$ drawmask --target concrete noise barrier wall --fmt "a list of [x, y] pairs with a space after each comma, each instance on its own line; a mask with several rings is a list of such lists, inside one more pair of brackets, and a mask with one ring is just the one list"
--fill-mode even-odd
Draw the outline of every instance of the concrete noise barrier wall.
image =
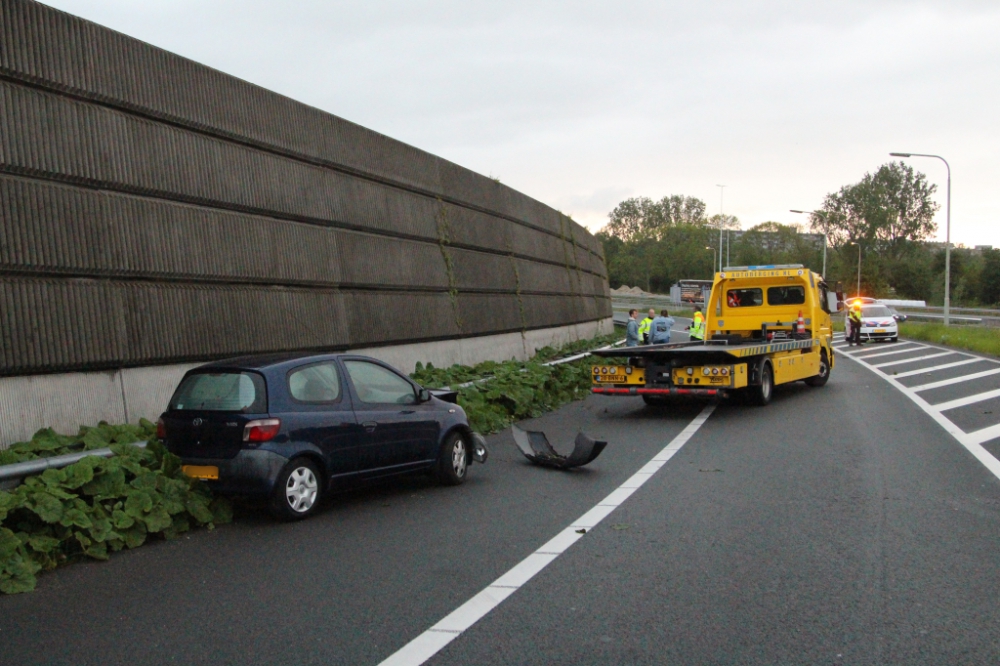
[[608, 320], [611, 308], [602, 247], [590, 233], [564, 215], [489, 178], [355, 124], [89, 22], [27, 0], [0, 1], [0, 376], [165, 365], [264, 351], [357, 349], [533, 331]]

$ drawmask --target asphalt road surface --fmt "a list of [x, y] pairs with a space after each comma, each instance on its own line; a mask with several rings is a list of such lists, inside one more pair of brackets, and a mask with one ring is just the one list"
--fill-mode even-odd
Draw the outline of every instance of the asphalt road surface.
[[[336, 497], [311, 521], [281, 525], [247, 505], [234, 524], [119, 554], [106, 563], [85, 563], [41, 575], [37, 592], [0, 598], [0, 664], [379, 664], [405, 647], [594, 509], [673, 442], [688, 440], [629, 497], [508, 597], [427, 660], [427, 664], [991, 664], [1000, 660], [1000, 480], [928, 410], [858, 358], [840, 356], [827, 387], [780, 386], [768, 408], [721, 403], [696, 431], [691, 424], [710, 403], [685, 401], [651, 409], [636, 398], [592, 397], [522, 425], [545, 431], [558, 449], [568, 450], [578, 429], [611, 444], [592, 465], [570, 473], [533, 467], [516, 450], [508, 432], [492, 436], [489, 464], [473, 467], [466, 485], [443, 488], [424, 478], [407, 479]], [[969, 433], [989, 426], [976, 421]]]

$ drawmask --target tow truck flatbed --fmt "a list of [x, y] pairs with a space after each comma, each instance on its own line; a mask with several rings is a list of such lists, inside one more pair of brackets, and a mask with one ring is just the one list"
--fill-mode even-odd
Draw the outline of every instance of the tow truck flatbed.
[[[650, 345], [594, 351], [593, 355], [605, 360], [603, 365], [592, 366], [592, 393], [612, 396], [639, 395], [649, 404], [664, 404], [661, 400], [674, 395], [727, 397], [739, 393], [760, 406], [769, 403], [774, 386], [801, 381], [817, 388], [825, 384], [834, 365], [834, 351], [832, 344], [831, 294], [822, 277], [800, 265], [774, 266], [729, 267], [716, 274], [700, 328], [706, 340]], [[842, 299], [838, 292], [836, 309]]]
[[757, 342], [732, 345], [723, 340], [718, 341], [673, 343], [591, 351], [591, 355], [602, 357], [626, 357], [644, 358], [669, 357], [678, 353], [689, 354], [713, 354], [724, 353], [737, 358], [743, 358], [799, 349], [808, 349], [821, 344], [820, 339], [810, 338], [801, 340], [785, 340], [776, 342], [758, 343]]

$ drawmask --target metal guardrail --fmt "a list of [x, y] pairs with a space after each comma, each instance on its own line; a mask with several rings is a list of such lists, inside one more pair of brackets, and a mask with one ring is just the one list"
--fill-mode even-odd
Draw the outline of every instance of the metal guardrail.
[[[61, 469], [90, 456], [95, 456], [109, 458], [116, 454], [109, 448], [101, 448], [77, 453], [41, 458], [0, 466], [0, 490], [5, 490], [16, 487], [27, 477], [39, 474], [48, 469]], [[131, 443], [138, 448], [146, 448], [147, 441]]]

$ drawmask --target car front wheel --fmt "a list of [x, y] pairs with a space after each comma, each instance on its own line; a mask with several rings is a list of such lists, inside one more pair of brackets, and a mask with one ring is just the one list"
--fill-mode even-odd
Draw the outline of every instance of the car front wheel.
[[306, 458], [296, 458], [289, 462], [283, 469], [276, 482], [271, 500], [271, 511], [279, 519], [289, 521], [300, 520], [313, 514], [318, 506], [322, 496], [322, 479], [318, 466], [312, 461]]
[[445, 440], [442, 446], [438, 462], [438, 478], [443, 485], [458, 485], [463, 483], [467, 475], [469, 461], [468, 448], [460, 433], [454, 431]]

